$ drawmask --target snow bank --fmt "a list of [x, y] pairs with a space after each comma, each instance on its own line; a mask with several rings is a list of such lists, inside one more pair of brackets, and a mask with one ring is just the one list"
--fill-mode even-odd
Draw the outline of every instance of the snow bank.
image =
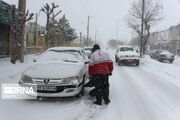
[[172, 64], [170, 63], [166, 63], [160, 62], [156, 60], [152, 59], [148, 56], [145, 56], [141, 61], [141, 68], [149, 72], [150, 72], [159, 77], [163, 79], [161, 80], [165, 80], [170, 83], [178, 87], [180, 87], [180, 57], [175, 56], [175, 60]]
[[25, 70], [26, 69], [32, 64], [33, 64], [33, 58], [37, 57], [37, 55], [29, 55], [25, 56], [25, 62], [22, 64], [21, 62], [20, 64], [18, 60], [15, 65], [14, 63], [13, 65], [10, 61], [10, 58], [4, 58], [0, 59], [0, 83], [17, 83], [19, 80], [21, 76], [21, 75]]

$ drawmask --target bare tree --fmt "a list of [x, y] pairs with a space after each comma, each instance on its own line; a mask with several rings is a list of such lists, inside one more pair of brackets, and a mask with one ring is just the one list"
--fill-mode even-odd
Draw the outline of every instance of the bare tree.
[[47, 16], [46, 27], [47, 34], [46, 35], [46, 48], [50, 47], [49, 46], [49, 41], [50, 43], [49, 38], [49, 32], [50, 20], [55, 20], [55, 16], [56, 18], [58, 14], [59, 15], [61, 12], [61, 10], [56, 13], [53, 11], [60, 6], [56, 5], [54, 4], [56, 3], [51, 3], [51, 4], [50, 6], [47, 2], [46, 5], [45, 5], [41, 8], [41, 12], [42, 10], [46, 15]]
[[[147, 42], [150, 34], [150, 29], [155, 25], [161, 20], [162, 20], [162, 12], [163, 8], [161, 4], [160, 5], [160, 1], [156, 2], [152, 0], [144, 0], [144, 6], [143, 4], [143, 0], [135, 0], [132, 4], [132, 5], [129, 11], [127, 16], [126, 17], [127, 22], [128, 26], [134, 30], [134, 31], [138, 33], [141, 38], [141, 35], [143, 38], [142, 45], [143, 53], [145, 53], [146, 47]], [[142, 35], [141, 34], [141, 30], [142, 24], [141, 26], [142, 20], [142, 15], [143, 17], [143, 27], [144, 25], [143, 31], [143, 35]]]
[[[24, 33], [25, 23], [28, 21], [32, 20], [33, 16], [32, 12], [30, 15], [29, 11], [28, 9], [26, 13], [25, 10], [26, 12], [26, 1], [24, 0], [19, 0], [18, 12], [17, 17], [17, 21], [15, 26], [13, 26], [13, 35], [12, 46], [11, 61], [14, 65], [18, 59], [19, 59], [22, 64], [24, 61]], [[15, 11], [15, 6], [13, 6], [13, 16], [17, 15], [16, 14]]]

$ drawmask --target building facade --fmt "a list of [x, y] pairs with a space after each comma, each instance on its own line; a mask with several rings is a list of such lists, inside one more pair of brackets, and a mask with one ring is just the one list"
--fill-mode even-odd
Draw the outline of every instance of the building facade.
[[11, 37], [13, 32], [12, 30], [12, 26], [13, 26], [17, 23], [15, 22], [16, 20], [15, 14], [16, 10], [15, 7], [10, 5], [5, 2], [1, 0], [0, 1], [0, 57], [5, 57], [10, 55], [11, 51], [10, 46], [11, 48]]
[[24, 35], [25, 43], [25, 49], [27, 53], [31, 53], [42, 52], [44, 50], [45, 44], [45, 36], [46, 28], [43, 26], [41, 26], [35, 22], [28, 22], [25, 27], [25, 37]]
[[151, 50], [155, 49], [162, 50], [167, 50], [173, 53], [174, 54], [180, 55], [180, 25], [176, 25], [178, 26], [172, 26], [168, 29], [163, 31], [155, 32], [151, 34], [150, 35], [148, 42], [148, 46], [149, 45]]

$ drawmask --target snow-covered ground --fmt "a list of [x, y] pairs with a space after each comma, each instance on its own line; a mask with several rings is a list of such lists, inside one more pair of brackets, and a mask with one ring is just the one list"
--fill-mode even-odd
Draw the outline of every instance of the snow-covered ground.
[[[36, 100], [0, 100], [0, 120], [180, 120], [180, 58], [177, 57], [173, 64], [165, 63], [161, 63], [146, 56], [146, 57], [141, 60], [141, 64], [139, 67], [127, 66], [117, 66], [117, 64], [114, 64], [114, 70], [113, 74], [110, 78], [110, 93], [111, 103], [107, 106], [97, 106], [91, 103], [94, 99], [89, 97], [87, 91], [85, 96], [81, 98], [51, 99], [45, 99], [40, 101]], [[25, 63], [23, 64], [18, 63], [14, 65], [10, 63], [8, 58], [4, 59], [0, 59], [0, 83], [16, 83], [20, 78], [21, 74], [28, 66], [32, 64], [32, 60], [35, 55], [30, 55], [25, 57]], [[113, 59], [114, 57], [114, 51], [109, 51]]]

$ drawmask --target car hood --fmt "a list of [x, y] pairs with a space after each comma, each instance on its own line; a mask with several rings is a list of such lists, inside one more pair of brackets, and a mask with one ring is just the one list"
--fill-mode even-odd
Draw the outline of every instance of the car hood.
[[60, 63], [41, 63], [33, 65], [27, 69], [24, 73], [24, 75], [25, 75], [35, 78], [64, 78], [71, 77], [79, 75], [79, 73], [81, 70], [82, 65], [80, 64], [76, 64]]
[[119, 55], [134, 55], [139, 56], [139, 54], [135, 51], [122, 51], [124, 52], [119, 51], [118, 54]]
[[84, 50], [85, 53], [91, 53], [93, 51], [88, 50]]

